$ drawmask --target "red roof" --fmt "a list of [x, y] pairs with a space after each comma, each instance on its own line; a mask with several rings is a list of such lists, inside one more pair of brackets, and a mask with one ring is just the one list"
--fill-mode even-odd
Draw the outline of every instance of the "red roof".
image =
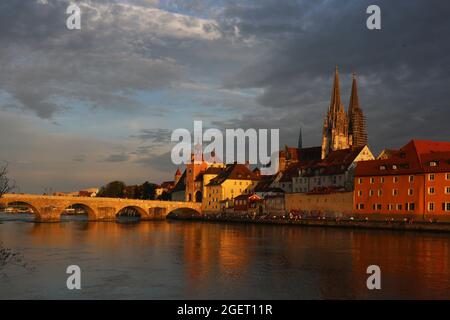
[[215, 185], [220, 185], [225, 181], [229, 179], [234, 180], [255, 180], [253, 181], [259, 180], [259, 177], [253, 172], [244, 164], [240, 164], [234, 163], [236, 164], [227, 165], [225, 169], [222, 170], [220, 174], [209, 182], [208, 186]]
[[[450, 168], [450, 142], [441, 142], [422, 140], [411, 140], [408, 144], [397, 150], [392, 150], [388, 158], [376, 160], [360, 162], [356, 165], [355, 176], [388, 175], [398, 175], [419, 173], [426, 172], [448, 172]], [[436, 165], [432, 165], [433, 161]]]
[[234, 200], [243, 200], [254, 201], [261, 200], [261, 199], [258, 195], [254, 194], [243, 194], [234, 198]]
[[333, 151], [328, 154], [326, 158], [308, 167], [309, 171], [304, 176], [314, 176], [318, 173], [320, 175], [333, 175], [345, 173], [361, 152], [365, 146], [356, 147], [338, 150]]

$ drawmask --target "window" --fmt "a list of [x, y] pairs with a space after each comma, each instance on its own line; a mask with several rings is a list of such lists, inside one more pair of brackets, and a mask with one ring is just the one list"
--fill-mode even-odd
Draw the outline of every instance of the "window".
[[430, 195], [436, 194], [435, 193], [435, 188], [433, 187], [429, 187], [428, 192]]
[[428, 164], [432, 167], [433, 167], [437, 166], [437, 162], [433, 161], [432, 161]]
[[408, 194], [409, 196], [413, 196], [414, 192], [415, 191], [411, 188], [409, 189], [408, 190]]
[[414, 211], [415, 209], [415, 203], [406, 203], [405, 207], [407, 211]]
[[382, 193], [382, 189], [379, 189], [378, 191], [378, 195], [379, 197], [382, 196], [383, 192]]
[[428, 205], [428, 211], [434, 211], [435, 209], [435, 203], [433, 202], [429, 202]]
[[413, 182], [414, 180], [414, 176], [410, 175], [409, 178], [409, 182]]
[[445, 187], [445, 194], [450, 194], [450, 187], [446, 186], [448, 187]]
[[429, 174], [429, 181], [435, 181], [435, 174]]
[[385, 165], [381, 165], [380, 168], [380, 170], [386, 170], [386, 166]]
[[385, 182], [385, 178], [383, 177], [381, 177], [380, 180], [381, 183], [384, 183]]
[[392, 204], [388, 204], [388, 206], [387, 206], [389, 211], [392, 211], [394, 209], [394, 205]]
[[443, 211], [450, 211], [450, 202], [445, 202], [447, 203], [443, 203], [442, 207]]
[[397, 204], [397, 210], [400, 211], [402, 210], [402, 204]]
[[397, 176], [394, 176], [393, 178], [393, 182], [396, 183], [398, 183], [399, 180]]
[[362, 190], [359, 190], [358, 192], [358, 196], [361, 197], [362, 195]]
[[363, 203], [359, 203], [358, 205], [357, 203], [357, 209], [362, 210], [364, 209], [364, 204]]
[[392, 195], [395, 196], [399, 195], [398, 194], [398, 190], [397, 189], [393, 189], [392, 191]]
[[362, 184], [363, 180], [364, 179], [360, 178], [358, 180], [358, 184]]
[[374, 191], [372, 190], [369, 191], [369, 196], [373, 196], [374, 195]]
[[393, 165], [392, 168], [392, 169], [397, 170], [397, 165]]
[[446, 173], [446, 180], [450, 180], [450, 173]]
[[370, 183], [373, 184], [375, 183], [375, 178], [371, 177], [373, 178], [370, 178]]

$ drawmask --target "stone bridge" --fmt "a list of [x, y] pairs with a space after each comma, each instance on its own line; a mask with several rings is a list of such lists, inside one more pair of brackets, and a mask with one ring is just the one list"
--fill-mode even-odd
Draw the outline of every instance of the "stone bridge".
[[11, 205], [23, 205], [31, 208], [36, 216], [36, 220], [43, 221], [59, 221], [62, 213], [67, 209], [73, 206], [81, 207], [87, 212], [89, 220], [95, 221], [102, 220], [115, 220], [117, 215], [123, 210], [128, 208], [133, 209], [139, 214], [142, 220], [154, 220], [165, 219], [167, 215], [177, 210], [187, 213], [196, 214], [201, 214], [201, 203], [164, 201], [142, 200], [111, 198], [89, 197], [53, 196], [40, 195], [18, 194], [5, 194], [0, 199], [0, 205], [6, 206]]

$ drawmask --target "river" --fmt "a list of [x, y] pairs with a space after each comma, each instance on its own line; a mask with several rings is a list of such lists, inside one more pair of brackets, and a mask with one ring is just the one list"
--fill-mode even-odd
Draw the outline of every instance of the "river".
[[[171, 221], [128, 223], [69, 221], [58, 223], [33, 223], [29, 217], [4, 214], [0, 214], [0, 243], [18, 253], [24, 262], [18, 265], [10, 264], [0, 268], [0, 299], [357, 299], [450, 299], [450, 235], [442, 234], [368, 230], [355, 230], [309, 227], [231, 224]], [[66, 286], [66, 267], [77, 264], [81, 269], [82, 290], [68, 290]], [[378, 265], [381, 269], [381, 290], [368, 290], [366, 284], [368, 265]]]

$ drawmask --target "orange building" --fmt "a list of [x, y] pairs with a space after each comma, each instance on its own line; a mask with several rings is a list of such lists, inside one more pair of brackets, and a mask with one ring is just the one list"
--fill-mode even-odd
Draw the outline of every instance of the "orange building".
[[354, 213], [359, 214], [406, 215], [404, 217], [425, 218], [423, 219], [444, 217], [450, 220], [450, 142], [441, 142], [418, 140], [413, 140], [398, 150], [391, 150], [376, 160], [360, 162], [356, 165], [355, 176], [354, 205]]

